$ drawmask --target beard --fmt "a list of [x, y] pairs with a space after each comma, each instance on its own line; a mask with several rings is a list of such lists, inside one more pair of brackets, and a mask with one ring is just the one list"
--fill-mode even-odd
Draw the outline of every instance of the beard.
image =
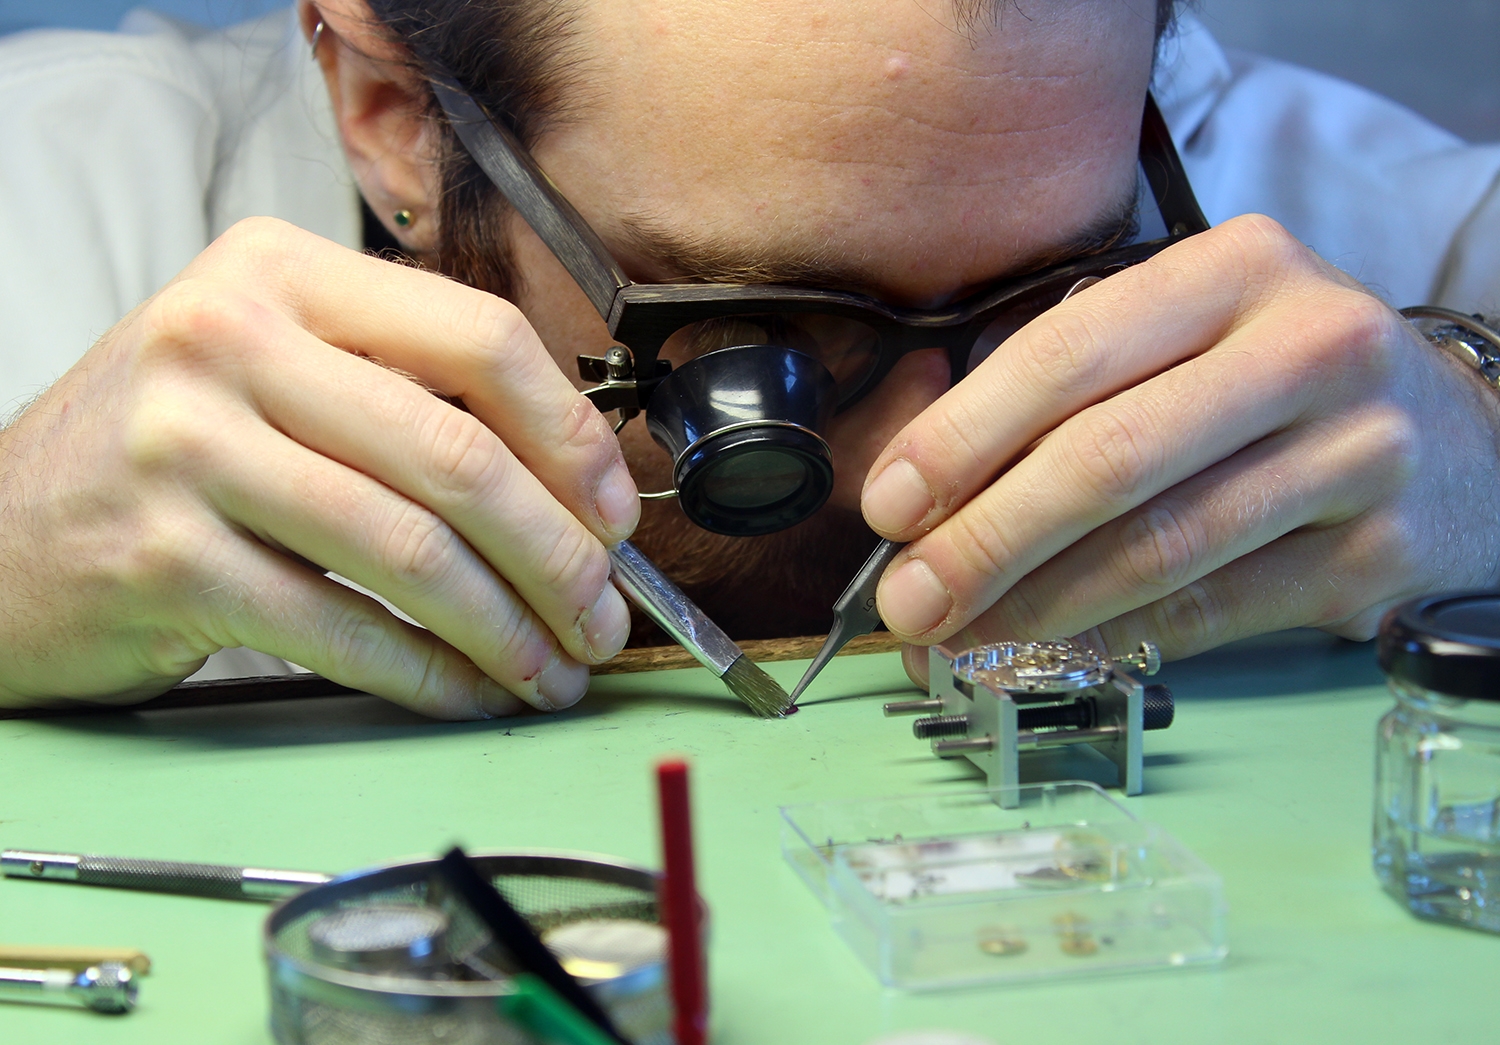
[[[705, 531], [689, 521], [674, 502], [644, 502], [641, 522], [633, 541], [674, 580], [732, 639], [744, 640], [825, 634], [833, 621], [832, 606], [879, 540], [856, 513], [827, 506], [809, 519], [787, 530], [758, 537], [730, 537]], [[630, 645], [660, 645], [670, 640], [652, 623], [637, 615]]]
[[[734, 640], [746, 640], [826, 634], [833, 620], [832, 606], [879, 540], [857, 512], [827, 505], [807, 520], [786, 530], [758, 537], [728, 537], [699, 528], [671, 501], [642, 501], [642, 517], [632, 541]], [[509, 237], [499, 232], [518, 219], [479, 176], [457, 179], [457, 190], [444, 195], [440, 220], [441, 243], [434, 256], [422, 260], [451, 278], [516, 302], [529, 315], [527, 287], [517, 268]], [[630, 470], [642, 492], [671, 487], [672, 460], [649, 437], [644, 422], [637, 418], [620, 431], [620, 441]], [[669, 645], [673, 640], [632, 605], [631, 646]]]
[[[690, 521], [675, 500], [646, 500], [633, 542], [733, 639], [745, 640], [826, 634], [833, 620], [832, 606], [879, 540], [857, 512], [828, 505], [803, 522], [780, 532], [754, 537], [732, 537], [709, 532]], [[653, 442], [639, 418], [621, 430], [620, 441], [631, 472], [643, 492], [671, 487], [672, 462], [668, 454]], [[671, 641], [660, 628], [636, 611], [630, 646], [667, 644]]]

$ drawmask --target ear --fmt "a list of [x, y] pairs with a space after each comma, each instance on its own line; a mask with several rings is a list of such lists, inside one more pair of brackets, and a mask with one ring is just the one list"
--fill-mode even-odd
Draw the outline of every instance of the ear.
[[[314, 56], [321, 67], [347, 158], [360, 189], [375, 215], [404, 247], [417, 256], [435, 250], [437, 242], [437, 202], [440, 190], [434, 136], [426, 114], [428, 92], [425, 83], [411, 69], [406, 51], [387, 37], [363, 0], [298, 0], [298, 15], [306, 38], [317, 43]], [[398, 212], [409, 212], [410, 220], [404, 227], [395, 220]]]

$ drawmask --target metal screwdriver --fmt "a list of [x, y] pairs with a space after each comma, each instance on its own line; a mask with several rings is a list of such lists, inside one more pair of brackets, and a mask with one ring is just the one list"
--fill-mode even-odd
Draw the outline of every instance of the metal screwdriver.
[[0, 1001], [38, 1002], [48, 1004], [77, 1005], [100, 1013], [117, 1014], [127, 1013], [135, 1007], [138, 990], [134, 975], [127, 966], [117, 963], [103, 963], [80, 971], [65, 968], [49, 969], [0, 968]]
[[328, 881], [332, 876], [321, 873], [208, 864], [7, 849], [0, 853], [0, 876], [39, 879], [175, 894], [271, 902]]

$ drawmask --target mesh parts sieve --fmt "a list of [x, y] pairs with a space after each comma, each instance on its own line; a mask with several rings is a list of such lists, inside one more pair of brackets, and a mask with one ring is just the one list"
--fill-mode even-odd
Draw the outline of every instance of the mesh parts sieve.
[[[510, 960], [461, 900], [447, 892], [434, 861], [418, 861], [349, 874], [289, 899], [274, 909], [265, 926], [265, 945], [271, 980], [272, 1030], [279, 1045], [382, 1045], [387, 1042], [409, 1045], [532, 1045], [532, 1038], [498, 1014], [495, 1000], [510, 992]], [[536, 853], [513, 853], [473, 857], [480, 868], [540, 935], [582, 922], [632, 921], [655, 927], [658, 921], [654, 872], [593, 857]], [[401, 916], [404, 909], [447, 918], [447, 930], [439, 939], [439, 955], [400, 967], [359, 970], [327, 963], [312, 935], [333, 916], [345, 917], [374, 908]], [[623, 1032], [641, 1045], [670, 1045], [671, 1012], [661, 962], [655, 960], [608, 979], [583, 980]]]

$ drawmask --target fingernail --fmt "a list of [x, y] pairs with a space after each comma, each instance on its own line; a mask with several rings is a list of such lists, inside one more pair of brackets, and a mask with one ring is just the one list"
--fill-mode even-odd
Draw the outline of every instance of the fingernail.
[[948, 591], [928, 565], [920, 559], [912, 558], [901, 566], [880, 585], [879, 614], [890, 630], [901, 635], [919, 636], [934, 628], [943, 621], [951, 610], [952, 598]]
[[612, 533], [624, 535], [633, 531], [640, 517], [640, 501], [637, 489], [624, 461], [619, 459], [606, 473], [595, 490], [596, 510], [601, 520]]
[[881, 533], [900, 533], [921, 522], [932, 510], [936, 502], [931, 490], [916, 467], [904, 458], [898, 458], [885, 467], [866, 487], [862, 497], [865, 518], [871, 527]]
[[514, 714], [520, 709], [520, 701], [511, 693], [490, 679], [484, 678], [478, 687], [479, 705], [485, 717], [490, 718], [509, 716]]
[[583, 632], [584, 639], [594, 660], [598, 662], [606, 661], [621, 651], [629, 637], [631, 626], [629, 609], [622, 595], [612, 583], [606, 582], [603, 590], [586, 617]]
[[567, 708], [578, 702], [587, 690], [589, 678], [588, 668], [571, 658], [554, 653], [547, 666], [537, 678], [538, 706], [540, 710], [549, 711]]

